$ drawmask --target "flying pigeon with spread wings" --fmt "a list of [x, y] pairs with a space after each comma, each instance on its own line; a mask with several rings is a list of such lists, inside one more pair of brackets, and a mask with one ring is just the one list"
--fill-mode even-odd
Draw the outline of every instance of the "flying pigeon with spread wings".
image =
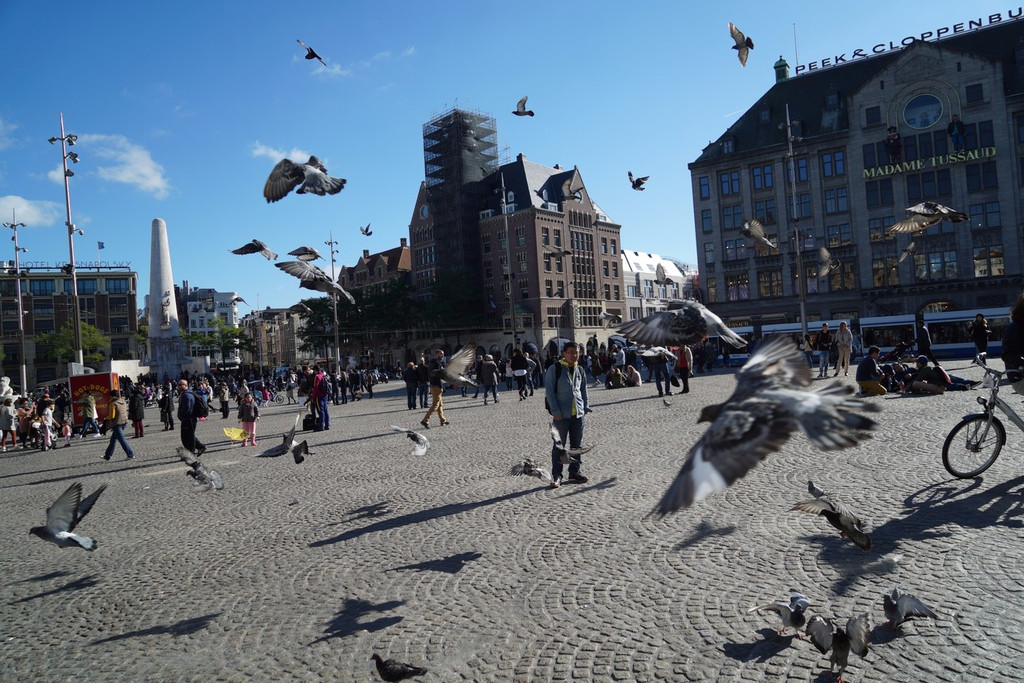
[[737, 386], [727, 402], [707, 406], [702, 409], [698, 421], [711, 423], [710, 427], [691, 449], [677, 476], [654, 510], [661, 516], [689, 506], [715, 492], [725, 488], [744, 476], [770, 454], [778, 451], [798, 429], [820, 450], [835, 450], [850, 447], [869, 437], [877, 423], [855, 411], [880, 410], [877, 405], [856, 399], [850, 386], [839, 383], [823, 386], [810, 392], [811, 374], [804, 355], [789, 338], [779, 337], [759, 347], [737, 374]]
[[309, 450], [307, 441], [295, 442], [295, 434], [303, 413], [297, 413], [294, 424], [290, 430], [283, 435], [282, 443], [281, 443], [261, 453], [256, 457], [279, 457], [288, 453], [292, 454], [296, 464], [300, 464], [305, 460], [304, 456], [312, 453]]
[[754, 42], [747, 36], [730, 21], [728, 24], [730, 34], [735, 43], [731, 48], [737, 51], [737, 55], [742, 67], [745, 67], [749, 54], [749, 50], [754, 49]]
[[237, 255], [245, 255], [257, 253], [262, 255], [270, 261], [275, 260], [279, 255], [274, 252], [263, 242], [257, 239], [253, 239], [252, 241], [230, 252]]
[[772, 250], [778, 250], [777, 245], [773, 243], [767, 238], [765, 229], [761, 223], [754, 218], [744, 222], [744, 227], [740, 230], [740, 234], [748, 238], [758, 246], [762, 246]]
[[339, 193], [345, 186], [347, 180], [329, 176], [326, 168], [316, 156], [310, 156], [306, 163], [296, 163], [286, 158], [276, 164], [266, 181], [263, 194], [268, 203], [279, 201], [295, 189], [297, 194], [333, 195]]
[[534, 117], [534, 111], [526, 109], [526, 104], [529, 96], [523, 96], [518, 102], [515, 110], [511, 113], [517, 116], [527, 116]]
[[824, 517], [832, 526], [840, 531], [840, 537], [848, 538], [861, 549], [866, 551], [871, 549], [872, 545], [871, 539], [863, 530], [863, 521], [858, 517], [846, 506], [830, 499], [826, 496], [822, 496], [796, 503], [792, 510]]
[[839, 267], [842, 263], [837, 259], [833, 259], [828, 249], [824, 247], [819, 247], [819, 257], [817, 274], [819, 278], [825, 277], [832, 271]]
[[372, 235], [372, 231], [370, 228], [371, 223], [368, 223], [365, 227], [361, 227], [359, 228], [362, 235], [366, 236], [370, 236]]
[[926, 201], [906, 209], [908, 216], [904, 219], [894, 224], [888, 229], [888, 233], [903, 232], [917, 232], [947, 220], [954, 223], [969, 221], [969, 215], [935, 202]]
[[545, 468], [537, 464], [531, 459], [527, 458], [521, 463], [517, 463], [510, 468], [509, 474], [513, 476], [530, 476], [540, 479], [549, 483], [553, 480], [550, 472]]
[[468, 343], [458, 352], [449, 359], [446, 366], [442, 371], [442, 381], [455, 386], [477, 386], [477, 383], [467, 377], [467, 372], [476, 356], [476, 347]]
[[637, 177], [635, 178], [631, 171], [628, 171], [628, 178], [633, 190], [641, 191], [645, 190], [644, 184], [648, 181], [650, 176]]
[[426, 454], [430, 446], [428, 439], [417, 431], [394, 425], [389, 426], [393, 431], [406, 434], [409, 439], [413, 441], [414, 445], [411, 454], [415, 456], [422, 456]]
[[806, 624], [805, 611], [811, 604], [807, 596], [795, 590], [790, 590], [790, 603], [770, 603], [750, 608], [748, 612], [774, 611], [781, 618], [782, 626], [778, 635], [783, 635], [787, 629], [793, 628], [798, 638], [802, 637], [798, 630]]
[[917, 598], [911, 594], [901, 591], [899, 587], [895, 587], [891, 593], [883, 596], [883, 610], [891, 628], [898, 628], [903, 622], [912, 617], [937, 618], [936, 614]]
[[299, 260], [308, 262], [324, 258], [316, 248], [308, 246], [301, 246], [287, 253], [290, 255], [294, 256]]
[[76, 546], [92, 552], [97, 548], [97, 542], [92, 538], [73, 533], [74, 529], [88, 513], [106, 488], [106, 484], [102, 485], [84, 500], [81, 499], [82, 491], [81, 483], [75, 482], [47, 509], [47, 520], [45, 526], [31, 527], [30, 533], [61, 548]]
[[618, 328], [621, 334], [642, 344], [663, 346], [696, 344], [709, 335], [718, 335], [725, 341], [738, 349], [747, 346], [747, 341], [731, 330], [722, 319], [698, 302], [690, 300], [682, 300], [672, 303], [669, 310], [656, 312], [641, 319], [627, 322]]
[[666, 271], [662, 263], [658, 263], [655, 269], [655, 281], [661, 285], [670, 284], [674, 281], [667, 277]]
[[578, 202], [582, 202], [582, 189], [573, 189], [572, 185], [574, 177], [570, 177], [563, 182], [562, 191], [563, 200], [573, 199]]
[[837, 683], [842, 683], [842, 676], [848, 665], [849, 653], [852, 651], [863, 658], [868, 654], [868, 645], [870, 634], [869, 615], [865, 613], [858, 617], [852, 617], [847, 620], [845, 629], [841, 629], [830, 620], [818, 615], [813, 616], [808, 622], [806, 632], [814, 646], [824, 655], [831, 650], [830, 661], [830, 671], [839, 668]]
[[899, 257], [898, 262], [901, 263], [911, 257], [916, 256], [916, 245], [915, 241], [911, 241], [903, 251]]
[[308, 46], [301, 40], [297, 38], [297, 43], [301, 46], [306, 49], [305, 59], [310, 60], [317, 59], [324, 67], [328, 66], [326, 64], [319, 54], [315, 52], [312, 48]]
[[346, 298], [351, 304], [355, 304], [355, 298], [339, 284], [333, 280], [320, 268], [305, 261], [284, 261], [273, 264], [278, 268], [300, 280], [300, 287], [329, 294], [336, 293]]

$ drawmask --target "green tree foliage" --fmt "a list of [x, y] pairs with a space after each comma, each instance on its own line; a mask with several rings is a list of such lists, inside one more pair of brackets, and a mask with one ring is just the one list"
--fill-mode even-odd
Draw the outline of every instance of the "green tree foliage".
[[[75, 352], [73, 324], [69, 321], [60, 330], [50, 333], [44, 333], [36, 335], [36, 342], [48, 346], [52, 355], [60, 362], [69, 362], [75, 360]], [[101, 331], [93, 325], [86, 323], [81, 323], [81, 332], [83, 356], [84, 363], [89, 366], [100, 366], [107, 355], [104, 350], [109, 350], [110, 343]]]
[[209, 324], [213, 328], [209, 333], [197, 332], [182, 333], [186, 345], [201, 353], [219, 353], [224, 358], [232, 355], [234, 350], [256, 352], [256, 343], [252, 338], [248, 337], [242, 328], [228, 326], [221, 318], [214, 318]]
[[[297, 336], [301, 343], [298, 350], [311, 354], [326, 355], [327, 346], [333, 345], [334, 322], [331, 297], [304, 298], [301, 302], [311, 309], [312, 313], [304, 313], [300, 315], [301, 323], [297, 331]], [[339, 329], [345, 329], [341, 323], [342, 316], [351, 312], [355, 315], [355, 308], [345, 300], [338, 303], [339, 315]]]

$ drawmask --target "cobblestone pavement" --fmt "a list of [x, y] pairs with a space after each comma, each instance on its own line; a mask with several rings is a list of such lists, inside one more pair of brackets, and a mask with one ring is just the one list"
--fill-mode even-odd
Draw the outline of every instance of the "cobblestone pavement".
[[[834, 453], [815, 452], [801, 435], [726, 492], [663, 519], [647, 516], [705, 426], [694, 423], [699, 406], [723, 400], [734, 387], [731, 371], [693, 378], [690, 391], [665, 408], [652, 387], [593, 392], [585, 442], [598, 444], [583, 460], [590, 483], [548, 490], [536, 480], [506, 476], [509, 466], [526, 456], [548, 460], [550, 444], [541, 394], [521, 403], [509, 392], [497, 406], [446, 394], [448, 427], [429, 429], [430, 452], [412, 458], [410, 441], [387, 425], [417, 426], [425, 411], [407, 411], [403, 389], [391, 383], [370, 400], [333, 408], [333, 429], [307, 435], [316, 453], [298, 467], [289, 458], [257, 459], [250, 455], [276, 442], [295, 416], [290, 406], [265, 410], [259, 448], [232, 446], [218, 435], [224, 422], [215, 414], [199, 428], [210, 449], [202, 459], [224, 474], [225, 490], [196, 494], [174, 454], [178, 433], [162, 433], [153, 410], [146, 438], [131, 440], [139, 458], [100, 460], [106, 439], [76, 441], [70, 449], [0, 455], [0, 507], [6, 530], [0, 556], [3, 611], [0, 680], [373, 681], [372, 652], [428, 667], [424, 681], [545, 681], [828, 680], [828, 661], [807, 642], [776, 635], [777, 619], [746, 610], [799, 588], [813, 600], [811, 613], [842, 617], [869, 610], [875, 630], [867, 659], [852, 656], [847, 681], [1024, 680], [1021, 634], [1024, 498], [1020, 434], [1010, 425], [1009, 442], [998, 462], [978, 480], [951, 480], [940, 463], [942, 440], [961, 415], [974, 411], [976, 392], [952, 392], [936, 397], [881, 397], [880, 433], [858, 448]], [[26, 533], [61, 492], [76, 480], [89, 492], [104, 482], [110, 485], [80, 529], [100, 542], [95, 553], [49, 545]], [[867, 521], [875, 550], [862, 553], [819, 518], [788, 511], [805, 496], [807, 477], [836, 494]], [[939, 620], [914, 620], [895, 633], [882, 625], [881, 596], [898, 584], [934, 608]], [[966, 363], [951, 363], [951, 373], [979, 377]]]

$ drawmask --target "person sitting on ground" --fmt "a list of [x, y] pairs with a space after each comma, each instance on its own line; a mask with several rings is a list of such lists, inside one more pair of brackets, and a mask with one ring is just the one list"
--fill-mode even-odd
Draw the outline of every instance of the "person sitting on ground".
[[886, 388], [879, 382], [882, 377], [882, 372], [878, 362], [880, 351], [879, 347], [875, 346], [871, 346], [868, 350], [867, 354], [858, 365], [856, 375], [856, 380], [858, 385], [863, 393], [869, 395], [885, 395], [887, 392]]
[[613, 366], [607, 371], [605, 385], [607, 389], [622, 388], [625, 384], [623, 375], [617, 366]]
[[912, 380], [907, 382], [907, 387], [903, 393], [928, 394], [940, 394], [945, 392], [947, 387], [951, 383], [940, 367], [928, 367], [929, 357], [924, 355], [919, 355], [916, 362], [917, 368], [913, 375]]
[[637, 387], [641, 386], [642, 382], [640, 374], [634, 365], [626, 365], [625, 381], [625, 385], [629, 387]]

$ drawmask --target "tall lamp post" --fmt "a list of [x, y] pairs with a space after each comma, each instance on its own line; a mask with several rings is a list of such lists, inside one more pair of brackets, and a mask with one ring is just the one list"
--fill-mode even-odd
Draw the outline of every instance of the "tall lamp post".
[[507, 194], [504, 182], [503, 172], [499, 173], [501, 185], [496, 191], [499, 193], [504, 224], [504, 232], [506, 240], [506, 258], [508, 262], [508, 272], [504, 279], [508, 282], [509, 294], [509, 300], [513, 339], [513, 348], [519, 348], [519, 341], [518, 328], [516, 320], [515, 291], [513, 284], [514, 273], [512, 264], [511, 251], [511, 236], [509, 232], [508, 215], [506, 205], [506, 198]]
[[799, 227], [800, 218], [797, 213], [796, 184], [796, 166], [793, 146], [793, 142], [801, 140], [793, 134], [793, 123], [790, 118], [789, 106], [786, 104], [786, 124], [791, 191], [791, 215], [795, 237], [795, 260], [797, 272], [797, 284], [802, 335], [802, 339], [806, 339], [808, 333], [806, 311], [806, 275], [803, 265], [801, 237]]
[[[337, 305], [337, 289], [331, 291], [333, 318], [335, 358], [335, 369], [337, 373], [341, 371], [340, 342]], [[330, 252], [331, 274], [332, 283], [336, 281], [335, 264], [335, 255], [340, 252], [336, 248], [340, 242], [333, 240], [333, 229], [329, 233], [329, 240], [324, 242]]]
[[65, 133], [63, 117], [61, 112], [60, 117], [61, 137], [52, 137], [47, 141], [52, 144], [59, 140], [62, 146], [62, 160], [64, 180], [66, 212], [66, 226], [68, 231], [69, 263], [66, 271], [71, 277], [72, 315], [75, 355], [75, 362], [80, 365], [84, 365], [83, 349], [81, 329], [81, 316], [77, 288], [77, 278], [75, 265], [74, 234], [84, 235], [84, 231], [75, 227], [71, 214], [69, 187], [69, 178], [73, 176], [74, 172], [68, 169], [68, 159], [77, 164], [79, 160], [77, 153], [67, 151], [67, 146], [74, 146], [78, 140], [77, 135]]
[[25, 344], [24, 317], [21, 286], [20, 253], [27, 252], [27, 249], [19, 246], [18, 237], [18, 227], [25, 227], [24, 223], [17, 223], [14, 210], [12, 210], [12, 222], [6, 222], [2, 225], [12, 229], [14, 233], [12, 237], [15, 250], [15, 293], [17, 301], [17, 307], [20, 355], [20, 385], [21, 395], [28, 395], [26, 362], [25, 357]]

